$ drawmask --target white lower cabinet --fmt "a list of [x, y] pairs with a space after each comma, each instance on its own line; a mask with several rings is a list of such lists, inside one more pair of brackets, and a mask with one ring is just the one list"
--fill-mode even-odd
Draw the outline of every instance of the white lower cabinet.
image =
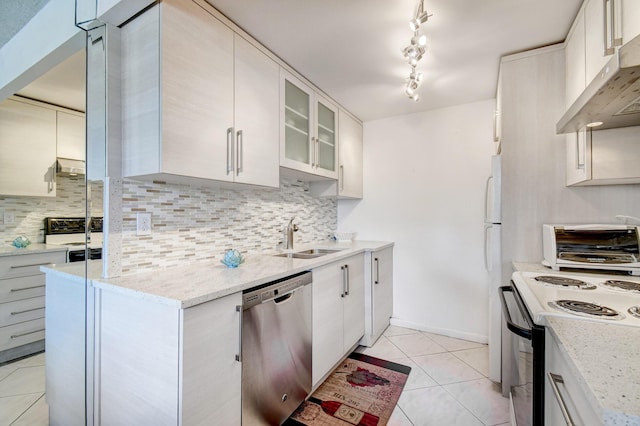
[[365, 334], [359, 343], [366, 346], [372, 346], [382, 334], [389, 324], [393, 311], [393, 246], [380, 250], [366, 253], [365, 260]]
[[42, 350], [44, 346], [45, 328], [45, 275], [39, 270], [40, 266], [52, 263], [66, 263], [66, 250], [43, 253], [26, 253], [0, 257], [0, 363], [34, 353]]
[[[551, 331], [547, 329], [545, 339], [545, 373], [544, 396], [545, 419], [544, 424], [551, 425], [573, 424], [578, 425], [594, 425], [601, 424], [582, 388], [584, 384], [578, 381], [571, 369]], [[569, 416], [572, 422], [568, 419], [564, 416]]]
[[242, 304], [241, 294], [237, 293], [195, 306], [183, 309], [107, 291], [100, 291], [96, 321], [97, 326], [96, 347], [102, 347], [96, 359], [96, 373], [99, 405], [96, 410], [97, 424], [115, 424], [192, 425], [210, 424], [241, 425], [241, 363], [235, 360], [240, 347], [239, 335], [240, 319], [235, 307]]
[[363, 336], [365, 327], [364, 302], [364, 254], [359, 254], [312, 270], [313, 276], [312, 306], [313, 318], [312, 359], [312, 383], [315, 387], [324, 377], [358, 341]]

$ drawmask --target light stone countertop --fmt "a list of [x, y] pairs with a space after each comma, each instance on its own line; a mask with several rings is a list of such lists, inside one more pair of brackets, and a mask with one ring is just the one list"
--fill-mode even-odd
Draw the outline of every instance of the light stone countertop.
[[59, 245], [44, 244], [38, 243], [34, 243], [24, 248], [17, 248], [9, 244], [4, 245], [0, 245], [0, 256], [9, 256], [27, 254], [32, 254], [48, 252], [55, 251], [67, 251], [67, 247]]
[[[606, 425], [640, 425], [640, 363], [637, 359], [640, 355], [640, 327], [634, 327], [562, 317], [546, 316], [546, 329], [553, 335], [561, 350], [562, 355], [571, 369], [573, 374], [580, 382], [595, 411], [601, 414], [601, 421]], [[559, 273], [539, 263], [512, 262], [515, 271], [546, 273]], [[563, 275], [579, 275], [600, 276], [610, 278], [611, 275], [581, 270], [563, 271]]]
[[[107, 279], [100, 278], [100, 271], [95, 267], [90, 268], [89, 275], [93, 286], [100, 289], [129, 295], [179, 308], [186, 308], [196, 305], [298, 273], [316, 268], [365, 251], [374, 251], [393, 246], [392, 242], [360, 241], [347, 243], [326, 242], [296, 247], [294, 252], [312, 248], [321, 248], [340, 249], [340, 251], [311, 259], [302, 259], [279, 257], [267, 254], [245, 255], [245, 262], [237, 268], [228, 268], [217, 260], [208, 261], [177, 267]], [[84, 276], [84, 268], [63, 265], [52, 267], [41, 267], [44, 272]]]
[[634, 327], [557, 317], [548, 317], [549, 330], [555, 338], [568, 365], [577, 379], [584, 384], [583, 388], [592, 405], [601, 416], [601, 421], [606, 425], [640, 425], [640, 363], [638, 359], [640, 352], [640, 327]]

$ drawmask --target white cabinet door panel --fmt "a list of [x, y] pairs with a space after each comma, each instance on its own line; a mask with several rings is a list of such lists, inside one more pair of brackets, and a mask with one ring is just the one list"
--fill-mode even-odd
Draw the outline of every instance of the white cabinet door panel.
[[365, 327], [365, 318], [364, 269], [364, 254], [360, 254], [346, 259], [345, 263], [348, 267], [347, 271], [348, 275], [348, 293], [344, 299], [344, 352], [346, 353], [364, 335]]
[[85, 115], [77, 115], [60, 111], [57, 111], [57, 124], [56, 135], [57, 147], [57, 157], [72, 159], [76, 160], [85, 161], [86, 153], [85, 122]]
[[279, 187], [279, 66], [267, 56], [241, 37], [235, 34], [235, 130], [236, 158], [235, 165], [236, 175], [235, 182]]
[[162, 61], [161, 86], [162, 113], [161, 118], [162, 132], [163, 170], [168, 173], [204, 178], [227, 180], [227, 129], [233, 127], [233, 32], [227, 27], [192, 1], [169, 0], [161, 3], [161, 57]]
[[56, 193], [54, 180], [56, 155], [56, 111], [27, 103], [8, 99], [0, 104], [0, 162], [0, 194], [14, 196], [32, 196], [55, 197]]

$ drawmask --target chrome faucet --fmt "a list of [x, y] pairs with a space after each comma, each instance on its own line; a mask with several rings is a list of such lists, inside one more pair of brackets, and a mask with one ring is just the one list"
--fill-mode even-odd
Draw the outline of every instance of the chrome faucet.
[[293, 233], [299, 230], [298, 225], [292, 223], [295, 218], [296, 217], [292, 217], [289, 222], [286, 228], [286, 249], [293, 249], [294, 244], [294, 240]]

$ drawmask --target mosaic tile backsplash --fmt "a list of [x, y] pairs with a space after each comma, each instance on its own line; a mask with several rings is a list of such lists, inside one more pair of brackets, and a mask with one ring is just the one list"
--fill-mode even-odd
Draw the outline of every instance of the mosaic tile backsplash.
[[[56, 197], [13, 197], [0, 195], [0, 209], [14, 214], [14, 224], [4, 224], [0, 222], [0, 245], [10, 245], [17, 235], [25, 235], [34, 243], [44, 243], [44, 218], [49, 217], [85, 217], [85, 182], [84, 177], [56, 176], [57, 184]], [[91, 182], [92, 196], [91, 208], [93, 216], [103, 216], [102, 186], [101, 182]]]
[[[123, 184], [122, 213], [123, 217], [122, 236], [122, 274], [126, 275], [208, 259], [220, 259], [227, 248], [234, 248], [248, 254], [275, 249], [283, 239], [285, 227], [292, 216], [300, 229], [294, 236], [296, 245], [326, 240], [337, 228], [337, 200], [312, 197], [307, 183], [283, 177], [280, 182], [280, 189], [242, 189], [206, 188], [156, 182], [150, 183], [124, 179]], [[151, 212], [152, 234], [136, 236], [136, 216], [138, 212]]]

